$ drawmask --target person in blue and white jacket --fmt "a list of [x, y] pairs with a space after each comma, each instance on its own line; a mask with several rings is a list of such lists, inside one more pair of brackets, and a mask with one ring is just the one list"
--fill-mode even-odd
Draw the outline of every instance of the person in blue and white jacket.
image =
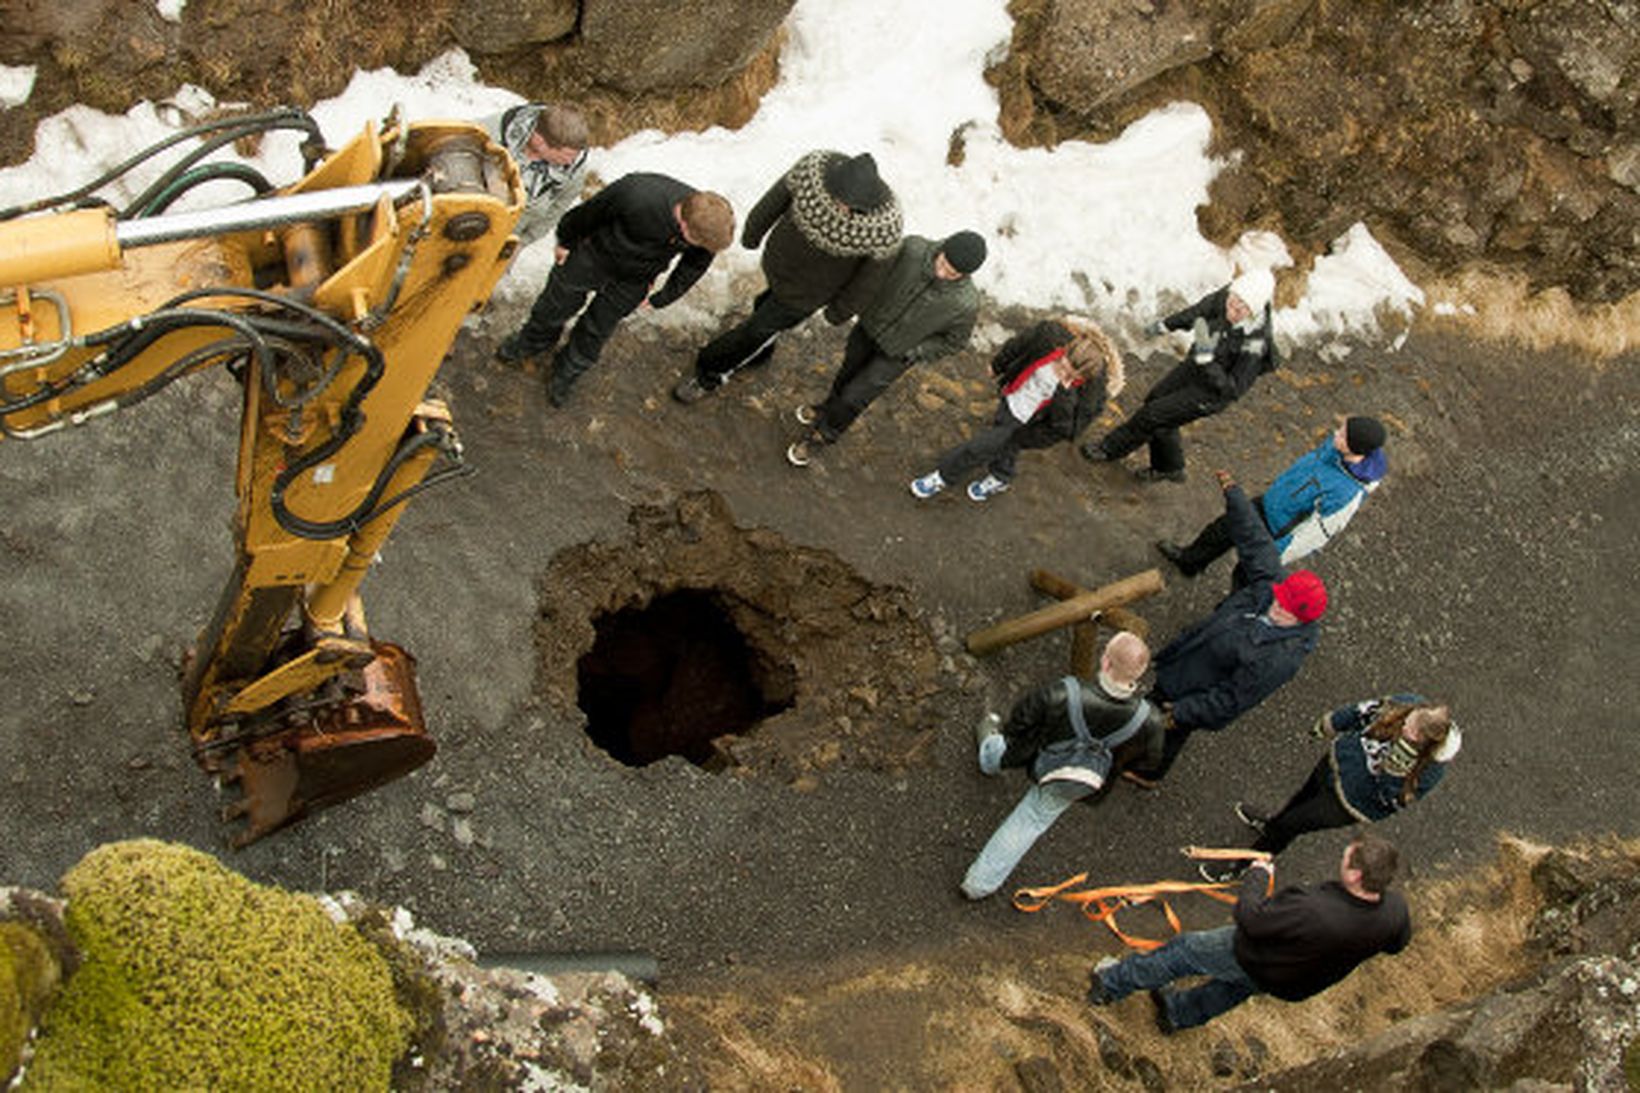
[[1098, 328], [1066, 321], [1042, 321], [1007, 340], [997, 351], [990, 366], [1001, 397], [991, 425], [974, 433], [968, 440], [942, 454], [935, 469], [909, 484], [913, 496], [928, 500], [982, 464], [989, 473], [967, 485], [967, 497], [981, 503], [1008, 489], [1014, 476], [1017, 457], [1021, 449], [1038, 449], [1075, 440], [1099, 414], [1108, 400], [1120, 392], [1124, 384], [1121, 356]]
[[[1462, 745], [1462, 735], [1447, 706], [1414, 694], [1399, 694], [1350, 704], [1319, 717], [1311, 734], [1321, 739], [1332, 733], [1332, 744], [1301, 788], [1274, 814], [1238, 801], [1236, 815], [1259, 835], [1251, 848], [1277, 855], [1300, 834], [1387, 819], [1437, 788]], [[1203, 862], [1202, 874], [1215, 882], [1235, 878], [1248, 862]]]
[[[1344, 419], [1330, 436], [1283, 471], [1253, 503], [1271, 533], [1283, 566], [1289, 566], [1324, 546], [1344, 529], [1368, 495], [1376, 489], [1387, 471], [1387, 458], [1383, 450], [1387, 430], [1373, 417], [1355, 416]], [[1155, 547], [1187, 577], [1195, 577], [1232, 546], [1226, 519], [1222, 516], [1205, 526], [1192, 542], [1183, 546], [1171, 540], [1157, 540]], [[1239, 567], [1232, 579], [1237, 588], [1245, 581]]]

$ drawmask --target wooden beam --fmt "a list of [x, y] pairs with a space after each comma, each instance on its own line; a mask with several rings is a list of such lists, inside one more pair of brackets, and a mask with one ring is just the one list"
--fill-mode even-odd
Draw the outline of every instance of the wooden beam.
[[1160, 570], [1151, 569], [1023, 615], [1012, 618], [969, 635], [966, 642], [967, 651], [975, 655], [982, 655], [1056, 629], [1089, 620], [1093, 612], [1121, 606], [1161, 591], [1165, 586]]

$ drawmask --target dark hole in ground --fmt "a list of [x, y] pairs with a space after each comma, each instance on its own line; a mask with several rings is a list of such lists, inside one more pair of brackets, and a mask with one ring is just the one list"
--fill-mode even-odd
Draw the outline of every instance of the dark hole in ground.
[[731, 617], [718, 593], [685, 589], [658, 597], [645, 607], [630, 607], [594, 619], [595, 645], [578, 663], [578, 704], [588, 717], [587, 733], [601, 747], [626, 765], [643, 766], [674, 753], [710, 770], [730, 763], [727, 751], [713, 743], [720, 738], [743, 733], [792, 704], [796, 675], [789, 666], [775, 665], [752, 648]]

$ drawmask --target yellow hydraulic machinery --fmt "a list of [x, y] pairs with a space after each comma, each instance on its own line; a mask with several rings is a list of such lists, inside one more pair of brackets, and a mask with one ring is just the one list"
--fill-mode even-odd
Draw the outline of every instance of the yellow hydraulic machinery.
[[[519, 175], [508, 154], [470, 123], [384, 121], [329, 152], [313, 120], [300, 111], [284, 110], [207, 121], [148, 149], [79, 190], [0, 212], [0, 435], [29, 441], [125, 408], [186, 376], [214, 367], [228, 368], [243, 390], [232, 576], [183, 673], [183, 708], [194, 756], [204, 769], [240, 789], [224, 818], [246, 820], [232, 840], [239, 847], [307, 815], [403, 775], [432, 757], [408, 652], [368, 634], [358, 590], [369, 566], [412, 495], [467, 471], [448, 410], [425, 394], [466, 314], [485, 303], [517, 244], [511, 232], [524, 203]], [[228, 143], [277, 130], [301, 131], [305, 177], [280, 189], [244, 163], [208, 159]], [[181, 156], [136, 198], [118, 210], [96, 195], [133, 172]], [[219, 195], [227, 182], [253, 191], [235, 203], [199, 208], [205, 182]]]

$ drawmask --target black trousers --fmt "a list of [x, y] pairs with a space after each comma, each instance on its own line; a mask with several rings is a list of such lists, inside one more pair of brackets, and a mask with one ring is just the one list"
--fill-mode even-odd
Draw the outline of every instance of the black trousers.
[[813, 311], [801, 311], [779, 300], [768, 288], [756, 297], [751, 313], [741, 323], [716, 337], [698, 352], [696, 362], [696, 380], [707, 390], [715, 390], [741, 369], [766, 363], [780, 334], [804, 321]]
[[1004, 481], [1010, 481], [1015, 472], [1017, 457], [1022, 446], [1018, 440], [1018, 434], [1023, 425], [1013, 414], [1005, 401], [999, 405], [991, 426], [978, 432], [963, 443], [949, 450], [939, 458], [937, 469], [944, 480], [951, 483], [975, 467], [986, 464], [989, 473]]
[[1357, 821], [1344, 807], [1332, 785], [1330, 757], [1324, 754], [1308, 779], [1276, 815], [1268, 819], [1264, 831], [1254, 843], [1252, 848], [1276, 854], [1283, 850], [1298, 836], [1309, 832], [1353, 825]]
[[1179, 363], [1151, 388], [1139, 410], [1101, 440], [1100, 445], [1112, 459], [1122, 458], [1142, 445], [1149, 444], [1150, 466], [1157, 471], [1170, 473], [1183, 470], [1185, 463], [1179, 428], [1187, 423], [1219, 412], [1234, 400], [1206, 383], [1200, 367], [1188, 360]]
[[554, 267], [533, 305], [527, 322], [519, 333], [519, 347], [528, 357], [543, 354], [557, 345], [565, 326], [580, 313], [566, 346], [557, 354], [553, 370], [554, 382], [566, 386], [595, 363], [618, 323], [638, 307], [648, 295], [649, 282], [618, 277], [607, 272], [585, 247], [572, 250], [563, 264]]
[[[1182, 572], [1191, 576], [1197, 575], [1221, 555], [1232, 549], [1233, 545], [1228, 516], [1222, 514], [1202, 528], [1191, 542], [1184, 546], [1182, 555], [1177, 564]], [[1247, 575], [1239, 562], [1232, 574], [1232, 589], [1239, 589], [1247, 583]], [[1263, 498], [1261, 494], [1254, 497], [1251, 502], [1260, 520], [1265, 521]]]
[[843, 361], [826, 399], [820, 406], [816, 429], [825, 443], [833, 443], [848, 429], [867, 406], [887, 390], [913, 363], [910, 358], [886, 356], [857, 322], [847, 340]]

